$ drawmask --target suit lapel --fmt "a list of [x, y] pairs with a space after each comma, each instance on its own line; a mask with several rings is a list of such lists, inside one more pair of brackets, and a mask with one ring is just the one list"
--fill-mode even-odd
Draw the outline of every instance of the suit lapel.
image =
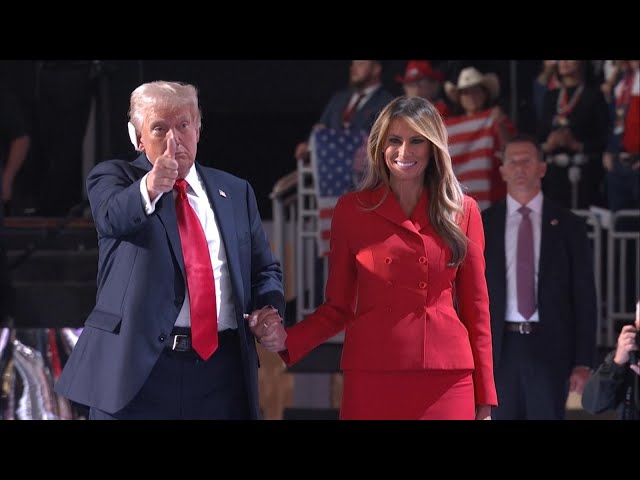
[[553, 262], [555, 240], [554, 239], [556, 230], [559, 223], [555, 210], [552, 204], [543, 198], [543, 209], [541, 225], [540, 252], [538, 270], [538, 283], [540, 284], [546, 273], [545, 265], [549, 265], [550, 262]]
[[177, 222], [174, 198], [172, 192], [166, 192], [161, 198], [156, 205], [156, 211], [158, 216], [165, 228], [170, 244], [183, 275], [185, 274], [184, 266], [184, 262]]
[[499, 204], [496, 216], [499, 220], [489, 230], [490, 234], [488, 239], [492, 249], [498, 253], [491, 260], [496, 262], [498, 275], [497, 279], [500, 283], [501, 300], [499, 298], [500, 305], [506, 305], [506, 256], [504, 252], [506, 251], [505, 242], [506, 218], [507, 213], [506, 202], [504, 201]]
[[[373, 210], [375, 213], [383, 217], [389, 221], [413, 233], [419, 234], [418, 230], [411, 219], [409, 219], [403, 211], [390, 189], [384, 186], [378, 188], [373, 192], [372, 196], [374, 204], [376, 204], [384, 197], [383, 203]], [[424, 218], [422, 221], [426, 221], [426, 214], [423, 213]], [[416, 208], [420, 208], [421, 201], [418, 207]], [[418, 218], [423, 218], [422, 216]]]
[[505, 319], [506, 297], [507, 293], [506, 278], [505, 232], [507, 217], [506, 201], [503, 200], [492, 208], [488, 215], [483, 215], [485, 238], [485, 255], [487, 266], [487, 280], [492, 287], [494, 295], [491, 299], [492, 310], [496, 313], [496, 321], [501, 322]]
[[[197, 170], [204, 184], [210, 203], [215, 215], [216, 221], [221, 239], [224, 245], [228, 267], [235, 292], [239, 292], [237, 297], [242, 297], [242, 284], [238, 269], [236, 266], [240, 265], [239, 260], [239, 252], [237, 246], [237, 236], [233, 205], [233, 191], [221, 181], [220, 176], [216, 175], [215, 171], [206, 170], [196, 165]], [[245, 300], [241, 299], [241, 304]]]

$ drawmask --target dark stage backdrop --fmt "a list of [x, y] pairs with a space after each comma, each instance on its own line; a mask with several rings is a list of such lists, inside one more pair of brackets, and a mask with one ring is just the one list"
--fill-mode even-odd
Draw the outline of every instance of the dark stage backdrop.
[[[91, 84], [91, 91], [97, 101], [96, 162], [114, 157], [132, 159], [135, 153], [129, 141], [126, 127], [129, 96], [132, 90], [142, 82], [160, 79], [190, 82], [199, 87], [203, 116], [203, 128], [198, 154], [198, 162], [225, 170], [249, 180], [255, 189], [263, 217], [271, 220], [271, 202], [268, 196], [274, 184], [279, 178], [295, 169], [293, 154], [296, 143], [305, 139], [332, 93], [347, 84], [350, 60], [246, 60], [59, 60], [20, 60], [0, 61], [0, 74], [16, 91], [24, 105], [29, 124], [33, 126], [42, 115], [39, 94], [43, 63], [49, 71], [83, 68], [82, 62], [93, 65], [87, 69]], [[41, 162], [45, 152], [58, 148], [53, 137], [44, 146], [37, 137], [28, 162], [20, 175], [21, 181], [17, 187], [26, 192], [36, 184], [32, 179], [42, 175]], [[503, 85], [503, 97], [508, 100], [509, 80], [508, 61], [436, 61], [454, 82], [459, 68], [469, 63], [475, 64], [482, 70], [492, 70], [500, 75]], [[402, 91], [394, 76], [404, 71], [405, 60], [385, 60], [384, 85], [396, 95]], [[58, 94], [63, 102], [78, 95], [86, 95], [85, 90], [62, 85]], [[539, 62], [531, 61], [533, 68], [529, 68], [520, 84], [526, 97], [531, 76]], [[62, 124], [85, 120], [74, 118], [57, 118]], [[69, 149], [68, 140], [63, 148]]]

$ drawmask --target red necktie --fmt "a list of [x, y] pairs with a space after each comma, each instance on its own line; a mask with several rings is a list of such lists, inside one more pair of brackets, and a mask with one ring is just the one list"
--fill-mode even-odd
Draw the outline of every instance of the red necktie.
[[359, 93], [356, 101], [352, 104], [347, 104], [347, 106], [343, 112], [342, 117], [343, 123], [345, 127], [348, 127], [352, 117], [360, 103], [365, 95], [364, 93]]
[[177, 220], [182, 247], [190, 306], [190, 313], [192, 344], [195, 351], [205, 360], [209, 358], [218, 347], [216, 298], [214, 276], [207, 242], [203, 228], [195, 212], [189, 203], [186, 192], [187, 182], [183, 179], [177, 179], [173, 188], [178, 192], [175, 201]]
[[529, 215], [531, 211], [527, 206], [522, 206], [518, 210], [522, 215], [522, 219], [518, 231], [517, 248], [516, 276], [518, 311], [528, 321], [535, 311], [535, 291], [534, 280], [535, 274], [534, 259], [533, 233], [531, 220]]

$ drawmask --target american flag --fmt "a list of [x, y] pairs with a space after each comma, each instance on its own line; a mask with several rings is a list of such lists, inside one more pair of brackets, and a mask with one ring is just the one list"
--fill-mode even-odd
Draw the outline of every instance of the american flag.
[[341, 195], [353, 189], [359, 178], [366, 156], [366, 147], [367, 133], [361, 130], [341, 129], [333, 129], [325, 128], [314, 132], [311, 137], [310, 147], [311, 157], [318, 208], [318, 256], [328, 255], [331, 221], [336, 202]]
[[[499, 153], [501, 148], [497, 125], [492, 115], [493, 110], [489, 109], [470, 116], [465, 115], [449, 117], [446, 121], [449, 138], [449, 150], [451, 157], [453, 171], [466, 193], [475, 199], [481, 209], [485, 209], [493, 203], [506, 195], [505, 185], [500, 176], [498, 168], [501, 162], [499, 157]], [[507, 118], [504, 122], [504, 127], [512, 134], [516, 133], [515, 126]]]

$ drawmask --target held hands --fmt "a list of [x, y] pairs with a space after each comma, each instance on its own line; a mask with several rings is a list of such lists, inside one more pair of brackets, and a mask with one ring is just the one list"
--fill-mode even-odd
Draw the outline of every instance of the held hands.
[[152, 171], [148, 174], [146, 182], [147, 190], [152, 201], [161, 193], [165, 193], [172, 190], [178, 175], [178, 163], [175, 158], [176, 143], [171, 129], [167, 135], [167, 145], [165, 151], [154, 161]]
[[285, 343], [287, 335], [280, 316], [277, 310], [269, 305], [258, 310], [254, 310], [251, 314], [245, 314], [244, 316], [248, 323], [250, 329], [267, 351], [274, 352], [278, 352], [286, 349]]

